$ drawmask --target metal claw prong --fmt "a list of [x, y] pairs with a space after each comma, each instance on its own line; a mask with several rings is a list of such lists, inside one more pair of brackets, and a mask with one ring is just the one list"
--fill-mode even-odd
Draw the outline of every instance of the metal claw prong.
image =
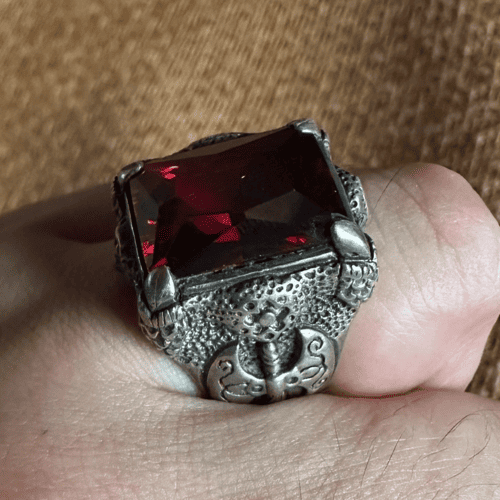
[[144, 290], [145, 297], [152, 312], [167, 308], [177, 302], [178, 294], [175, 278], [167, 266], [160, 266], [150, 271], [145, 281]]
[[343, 217], [339, 216], [334, 219], [330, 229], [333, 244], [338, 254], [345, 260], [371, 260], [371, 254], [370, 246], [361, 228], [355, 223]]
[[122, 168], [120, 172], [116, 176], [116, 180], [121, 190], [125, 184], [130, 181], [130, 179], [134, 177], [143, 171], [144, 167], [144, 162], [140, 161], [129, 164]]

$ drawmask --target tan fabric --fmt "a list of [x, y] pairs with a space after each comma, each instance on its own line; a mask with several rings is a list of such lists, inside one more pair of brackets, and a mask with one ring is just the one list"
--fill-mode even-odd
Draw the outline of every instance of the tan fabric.
[[[500, 1], [436, 0], [378, 0], [311, 1], [269, 0], [150, 0], [3, 0], [0, 6], [0, 214], [39, 200], [110, 181], [119, 168], [137, 159], [166, 155], [202, 136], [227, 131], [258, 131], [276, 127], [299, 117], [312, 117], [330, 133], [335, 161], [377, 168], [415, 160], [440, 163], [464, 175], [500, 221]], [[474, 392], [500, 399], [500, 327], [496, 326], [472, 386]]]

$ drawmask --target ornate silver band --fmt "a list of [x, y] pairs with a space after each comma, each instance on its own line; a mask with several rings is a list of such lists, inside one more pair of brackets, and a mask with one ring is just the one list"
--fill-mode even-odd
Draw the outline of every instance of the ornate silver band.
[[[299, 120], [286, 125], [301, 137], [313, 137], [337, 187], [339, 203], [347, 204], [345, 213], [319, 214], [309, 221], [310, 234], [319, 235], [315, 243], [289, 251], [248, 258], [244, 262], [198, 273], [188, 274], [173, 270], [168, 259], [158, 260], [155, 265], [148, 265], [146, 247], [140, 236], [141, 221], [136, 209], [137, 201], [129, 183], [157, 163], [144, 161], [131, 164], [121, 170], [113, 182], [113, 201], [118, 223], [115, 234], [116, 266], [134, 283], [138, 303], [139, 325], [150, 340], [189, 373], [207, 397], [229, 402], [263, 404], [317, 392], [324, 388], [337, 367], [349, 326], [361, 303], [370, 297], [378, 277], [377, 257], [374, 242], [364, 231], [368, 216], [367, 205], [359, 178], [332, 164], [328, 136], [311, 120]], [[199, 158], [206, 148], [207, 154], [226, 154], [230, 144], [247, 144], [253, 134], [221, 134], [206, 138], [163, 160], [173, 160], [160, 172], [173, 174], [195, 149]], [[161, 214], [155, 229], [160, 232]], [[221, 234], [234, 234], [234, 228]]]

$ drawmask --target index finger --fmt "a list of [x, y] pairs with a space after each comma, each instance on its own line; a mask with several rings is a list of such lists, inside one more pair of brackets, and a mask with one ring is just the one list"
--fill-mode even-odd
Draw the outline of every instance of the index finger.
[[10, 212], [0, 217], [0, 233], [7, 232], [23, 227], [29, 230], [40, 230], [48, 234], [58, 237], [84, 243], [96, 243], [109, 240], [113, 238], [116, 219], [112, 205], [112, 198], [111, 183], [94, 186], [81, 191], [67, 194], [62, 196], [26, 206], [18, 210]]

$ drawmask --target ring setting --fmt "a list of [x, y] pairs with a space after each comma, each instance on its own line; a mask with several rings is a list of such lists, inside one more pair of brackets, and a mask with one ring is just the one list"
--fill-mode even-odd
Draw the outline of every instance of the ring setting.
[[329, 137], [311, 120], [297, 120], [278, 129], [260, 133], [229, 133], [207, 137], [170, 156], [133, 163], [123, 168], [113, 181], [113, 202], [118, 222], [115, 234], [116, 267], [133, 282], [137, 296], [139, 326], [155, 345], [186, 370], [207, 397], [233, 403], [267, 404], [317, 392], [326, 387], [338, 364], [349, 326], [361, 303], [370, 297], [378, 277], [377, 257], [374, 242], [364, 231], [368, 216], [368, 210], [360, 179], [331, 163]]

